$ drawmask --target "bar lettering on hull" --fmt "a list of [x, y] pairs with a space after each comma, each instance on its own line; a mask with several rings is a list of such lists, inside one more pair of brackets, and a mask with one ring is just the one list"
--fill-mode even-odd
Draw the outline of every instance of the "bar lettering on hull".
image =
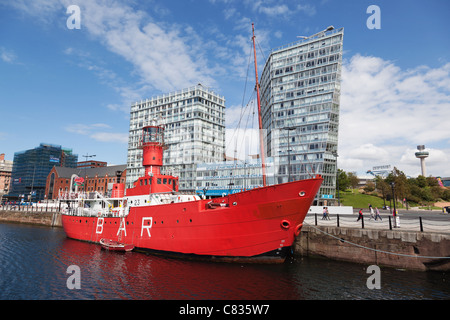
[[149, 238], [150, 236], [151, 238], [150, 230], [152, 227], [153, 222], [153, 218], [151, 217], [143, 217], [142, 220], [141, 236], [142, 238], [144, 229], [146, 229]]
[[125, 224], [125, 218], [122, 218], [120, 222], [120, 226], [118, 230], [117, 235], [118, 236], [121, 231], [124, 231], [125, 236], [127, 236]]
[[96, 230], [96, 234], [102, 234], [103, 230], [103, 228], [104, 218], [98, 218], [97, 223]]

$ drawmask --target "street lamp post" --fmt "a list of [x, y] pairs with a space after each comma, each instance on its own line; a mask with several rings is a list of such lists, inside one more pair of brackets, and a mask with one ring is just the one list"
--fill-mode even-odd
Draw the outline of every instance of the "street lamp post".
[[337, 161], [338, 155], [336, 151], [333, 151], [332, 154], [335, 158], [336, 164], [336, 188], [338, 199], [338, 206], [340, 206], [340, 199], [339, 182], [339, 174], [337, 165]]
[[393, 212], [394, 226], [395, 228], [399, 228], [400, 226], [400, 222], [397, 210], [396, 209], [396, 204], [394, 188], [394, 182], [391, 182], [392, 194], [394, 211]]
[[392, 193], [394, 212], [394, 214], [397, 214], [396, 207], [395, 195], [394, 190], [394, 182], [391, 182]]

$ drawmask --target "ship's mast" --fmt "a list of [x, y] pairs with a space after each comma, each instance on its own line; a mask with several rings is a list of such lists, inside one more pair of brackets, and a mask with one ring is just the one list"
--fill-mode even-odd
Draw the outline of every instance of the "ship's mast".
[[255, 73], [256, 81], [257, 101], [258, 105], [259, 125], [260, 148], [260, 152], [262, 168], [263, 184], [263, 186], [266, 186], [266, 179], [265, 160], [264, 143], [262, 127], [262, 116], [261, 112], [260, 93], [260, 88], [258, 78], [257, 64], [256, 53], [255, 37], [254, 30], [254, 23], [252, 23], [252, 31], [253, 35], [252, 40], [253, 41], [254, 55]]

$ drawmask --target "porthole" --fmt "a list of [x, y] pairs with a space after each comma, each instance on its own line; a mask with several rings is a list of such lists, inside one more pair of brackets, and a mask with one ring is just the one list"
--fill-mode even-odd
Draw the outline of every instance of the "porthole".
[[300, 193], [299, 191], [299, 196], [302, 197], [304, 197], [306, 194], [306, 192], [302, 191]]

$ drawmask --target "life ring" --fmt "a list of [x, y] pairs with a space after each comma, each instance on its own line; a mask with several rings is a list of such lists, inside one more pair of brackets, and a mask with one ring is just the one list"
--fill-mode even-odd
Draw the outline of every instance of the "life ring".
[[300, 234], [303, 224], [298, 224], [300, 225], [297, 225], [294, 232], [295, 236], [298, 236]]

